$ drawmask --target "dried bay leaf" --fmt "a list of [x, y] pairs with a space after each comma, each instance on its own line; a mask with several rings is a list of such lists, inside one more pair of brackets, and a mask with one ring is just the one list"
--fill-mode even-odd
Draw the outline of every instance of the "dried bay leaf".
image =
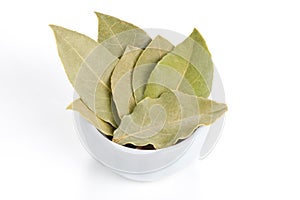
[[116, 106], [118, 114], [118, 116], [122, 119], [123, 116], [128, 114], [131, 113], [136, 104], [135, 103], [132, 87], [131, 85], [132, 81], [132, 73], [134, 66], [142, 51], [142, 49], [136, 47], [130, 46], [128, 46], [125, 51], [123, 55], [120, 59], [115, 68], [112, 74], [111, 79], [112, 96]]
[[94, 112], [87, 107], [83, 102], [81, 99], [77, 99], [68, 106], [67, 109], [73, 110], [79, 112], [83, 118], [84, 118], [88, 121], [104, 134], [107, 135], [112, 136], [114, 129], [110, 124], [97, 117]]
[[195, 129], [202, 125], [208, 125], [212, 123], [220, 117], [227, 110], [227, 106], [224, 104], [215, 102], [204, 98], [186, 94], [179, 92], [165, 92], [158, 98], [151, 98], [147, 97], [137, 104], [133, 112], [129, 115], [123, 117], [120, 126], [113, 132], [113, 141], [114, 141], [122, 145], [130, 143], [139, 146], [144, 146], [149, 144], [153, 145], [157, 149], [158, 149], [173, 145], [180, 139], [184, 139], [188, 137], [193, 133]]
[[142, 100], [144, 95], [145, 88], [150, 75], [158, 61], [175, 47], [166, 39], [161, 36], [158, 36], [153, 39], [142, 53], [137, 61], [133, 71], [132, 82], [132, 86], [134, 93], [135, 101], [138, 102]]
[[212, 83], [213, 75], [213, 63], [211, 57], [204, 40], [199, 32], [195, 28], [190, 36], [181, 43], [175, 47], [172, 51], [162, 58], [155, 67], [150, 76], [144, 95], [146, 97], [150, 97], [154, 98], [167, 91], [180, 91], [187, 94], [195, 95], [201, 97], [208, 97], [210, 93]]
[[121, 121], [121, 120], [118, 113], [115, 102], [114, 102], [112, 97], [111, 96], [111, 101], [112, 111], [113, 117], [118, 127], [119, 125]]
[[128, 45], [134, 46], [140, 48], [145, 48], [151, 40], [145, 31], [130, 23], [121, 20], [115, 17], [101, 13], [95, 12], [97, 16], [98, 20], [98, 42], [101, 43], [108, 48], [111, 53], [117, 57], [119, 57], [123, 54], [125, 50]]
[[51, 25], [56, 38], [58, 51], [68, 77], [76, 91], [84, 103], [100, 118], [115, 127], [117, 126], [112, 113], [111, 99], [110, 78], [112, 72], [119, 59], [110, 53], [107, 48], [86, 36], [76, 32], [57, 26]]
[[206, 99], [210, 93], [213, 75], [213, 65], [210, 53], [203, 38], [195, 28], [188, 38], [174, 48], [172, 44], [165, 39], [159, 36], [152, 41], [146, 32], [132, 24], [126, 22], [114, 17], [100, 13], [96, 13], [98, 20], [98, 42], [97, 42], [82, 34], [60, 27], [51, 25], [56, 38], [58, 51], [68, 77], [80, 98], [74, 101], [68, 108], [78, 112], [99, 130], [115, 142], [124, 145], [131, 145], [135, 147], [154, 147], [158, 149], [173, 145], [191, 135], [200, 125], [209, 125], [219, 118], [227, 109], [227, 105]]
[[82, 34], [54, 25], [50, 25], [50, 26], [54, 32], [56, 40], [59, 55], [64, 66], [64, 68], [69, 80], [73, 86], [76, 80], [76, 77], [79, 70], [83, 61], [93, 49], [95, 49], [98, 45], [98, 43], [90, 38]]

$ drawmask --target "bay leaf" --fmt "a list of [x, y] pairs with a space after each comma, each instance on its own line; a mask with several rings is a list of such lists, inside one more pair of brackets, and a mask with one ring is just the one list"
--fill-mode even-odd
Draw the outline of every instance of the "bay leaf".
[[104, 45], [99, 43], [82, 34], [57, 26], [51, 25], [55, 35], [57, 44], [58, 52], [68, 77], [71, 83], [82, 100], [98, 117], [115, 127], [117, 126], [112, 113], [111, 99], [110, 78], [114, 68], [119, 59], [110, 53]]
[[98, 42], [104, 44], [111, 53], [117, 57], [119, 57], [123, 54], [125, 50], [128, 45], [134, 46], [140, 48], [145, 48], [151, 40], [145, 31], [130, 23], [121, 20], [115, 17], [101, 13], [95, 12], [97, 16], [98, 20]]
[[81, 99], [77, 99], [68, 106], [67, 109], [72, 110], [79, 112], [81, 116], [93, 125], [100, 131], [104, 134], [110, 136], [112, 136], [114, 129], [110, 124], [97, 117], [94, 112], [87, 107], [83, 102]]
[[111, 104], [113, 117], [116, 123], [117, 127], [118, 127], [121, 121], [121, 120], [118, 113], [115, 102], [114, 103], [112, 96], [111, 98]]
[[58, 53], [64, 66], [65, 71], [71, 84], [74, 85], [76, 78], [78, 72], [84, 59], [88, 56], [90, 52], [98, 46], [98, 43], [92, 39], [82, 34], [64, 28], [59, 26], [51, 25], [50, 26], [54, 32], [56, 40], [57, 45]]
[[132, 80], [132, 85], [136, 102], [138, 102], [142, 100], [144, 95], [145, 88], [150, 75], [158, 61], [175, 47], [166, 39], [161, 36], [158, 35], [153, 39], [142, 53], [137, 61], [133, 71]]
[[123, 55], [120, 59], [115, 68], [112, 74], [111, 79], [112, 96], [117, 109], [118, 115], [121, 119], [125, 115], [131, 113], [136, 104], [135, 103], [132, 87], [131, 85], [132, 81], [132, 72], [135, 64], [142, 51], [142, 49], [136, 47], [130, 46], [128, 46], [125, 51]]
[[187, 94], [195, 95], [201, 97], [208, 97], [211, 89], [213, 76], [213, 63], [211, 57], [204, 40], [200, 33], [195, 28], [190, 36], [181, 43], [176, 46], [173, 50], [161, 59], [155, 67], [150, 76], [144, 95], [146, 97], [150, 97], [154, 98], [167, 91], [180, 91]]
[[225, 104], [215, 102], [211, 100], [193, 95], [189, 95], [178, 91], [173, 92], [165, 92], [158, 98], [151, 98], [147, 97], [138, 103], [133, 112], [129, 115], [123, 117], [120, 126], [113, 132], [113, 141], [122, 145], [129, 143], [138, 146], [144, 146], [149, 144], [153, 145], [156, 149], [159, 149], [173, 145], [180, 139], [184, 139], [190, 136], [199, 126], [211, 124], [226, 112], [227, 108]]

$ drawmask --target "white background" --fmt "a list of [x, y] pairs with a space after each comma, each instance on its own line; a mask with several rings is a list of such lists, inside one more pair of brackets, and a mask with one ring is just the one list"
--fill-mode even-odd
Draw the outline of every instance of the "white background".
[[[0, 9], [0, 171], [0, 199], [6, 200], [15, 199], [74, 199], [144, 199], [199, 199], [212, 200], [229, 199], [233, 200], [262, 199], [287, 199], [291, 200], [300, 198], [300, 97], [299, 93], [300, 81], [300, 15], [298, 1], [286, 0], [277, 1], [255, 0], [250, 1], [236, 0], [201, 0], [167, 1], [161, 0], [143, 1], [121, 0], [53, 0], [49, 1], [27, 0], [1, 0]], [[222, 137], [214, 150], [206, 159], [192, 163], [189, 167], [172, 176], [154, 183], [139, 183], [126, 180], [112, 173], [92, 159], [82, 147], [73, 128], [72, 113], [64, 109], [72, 100], [73, 90], [66, 77], [56, 51], [55, 40], [48, 24], [53, 23], [84, 33], [96, 39], [97, 31], [97, 20], [93, 11], [103, 12], [123, 19], [144, 28], [160, 28], [169, 29], [187, 35], [197, 26], [206, 39], [224, 84], [229, 108]]]

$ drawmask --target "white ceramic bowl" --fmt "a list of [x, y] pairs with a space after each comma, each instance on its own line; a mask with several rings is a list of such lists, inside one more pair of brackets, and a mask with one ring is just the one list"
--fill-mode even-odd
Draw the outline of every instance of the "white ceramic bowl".
[[84, 119], [76, 112], [74, 112], [75, 126], [78, 132], [82, 144], [90, 154], [94, 158], [105, 166], [109, 168], [114, 172], [128, 179], [139, 181], [153, 181], [171, 174], [179, 170], [198, 157], [208, 132], [209, 128], [205, 126], [198, 128], [192, 136], [181, 142], [173, 146], [157, 150], [138, 150], [122, 146], [111, 141], [104, 136], [92, 125]]

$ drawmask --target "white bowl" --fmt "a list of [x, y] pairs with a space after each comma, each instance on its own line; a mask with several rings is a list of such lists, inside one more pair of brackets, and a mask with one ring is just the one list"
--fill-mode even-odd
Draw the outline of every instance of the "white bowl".
[[134, 149], [122, 146], [111, 141], [104, 136], [91, 124], [81, 117], [79, 113], [74, 112], [75, 125], [79, 135], [82, 144], [90, 154], [91, 156], [114, 172], [128, 179], [139, 181], [154, 181], [171, 174], [179, 170], [198, 157], [210, 127], [203, 126], [197, 129], [192, 136], [177, 144], [169, 147], [157, 150], [142, 150]]

